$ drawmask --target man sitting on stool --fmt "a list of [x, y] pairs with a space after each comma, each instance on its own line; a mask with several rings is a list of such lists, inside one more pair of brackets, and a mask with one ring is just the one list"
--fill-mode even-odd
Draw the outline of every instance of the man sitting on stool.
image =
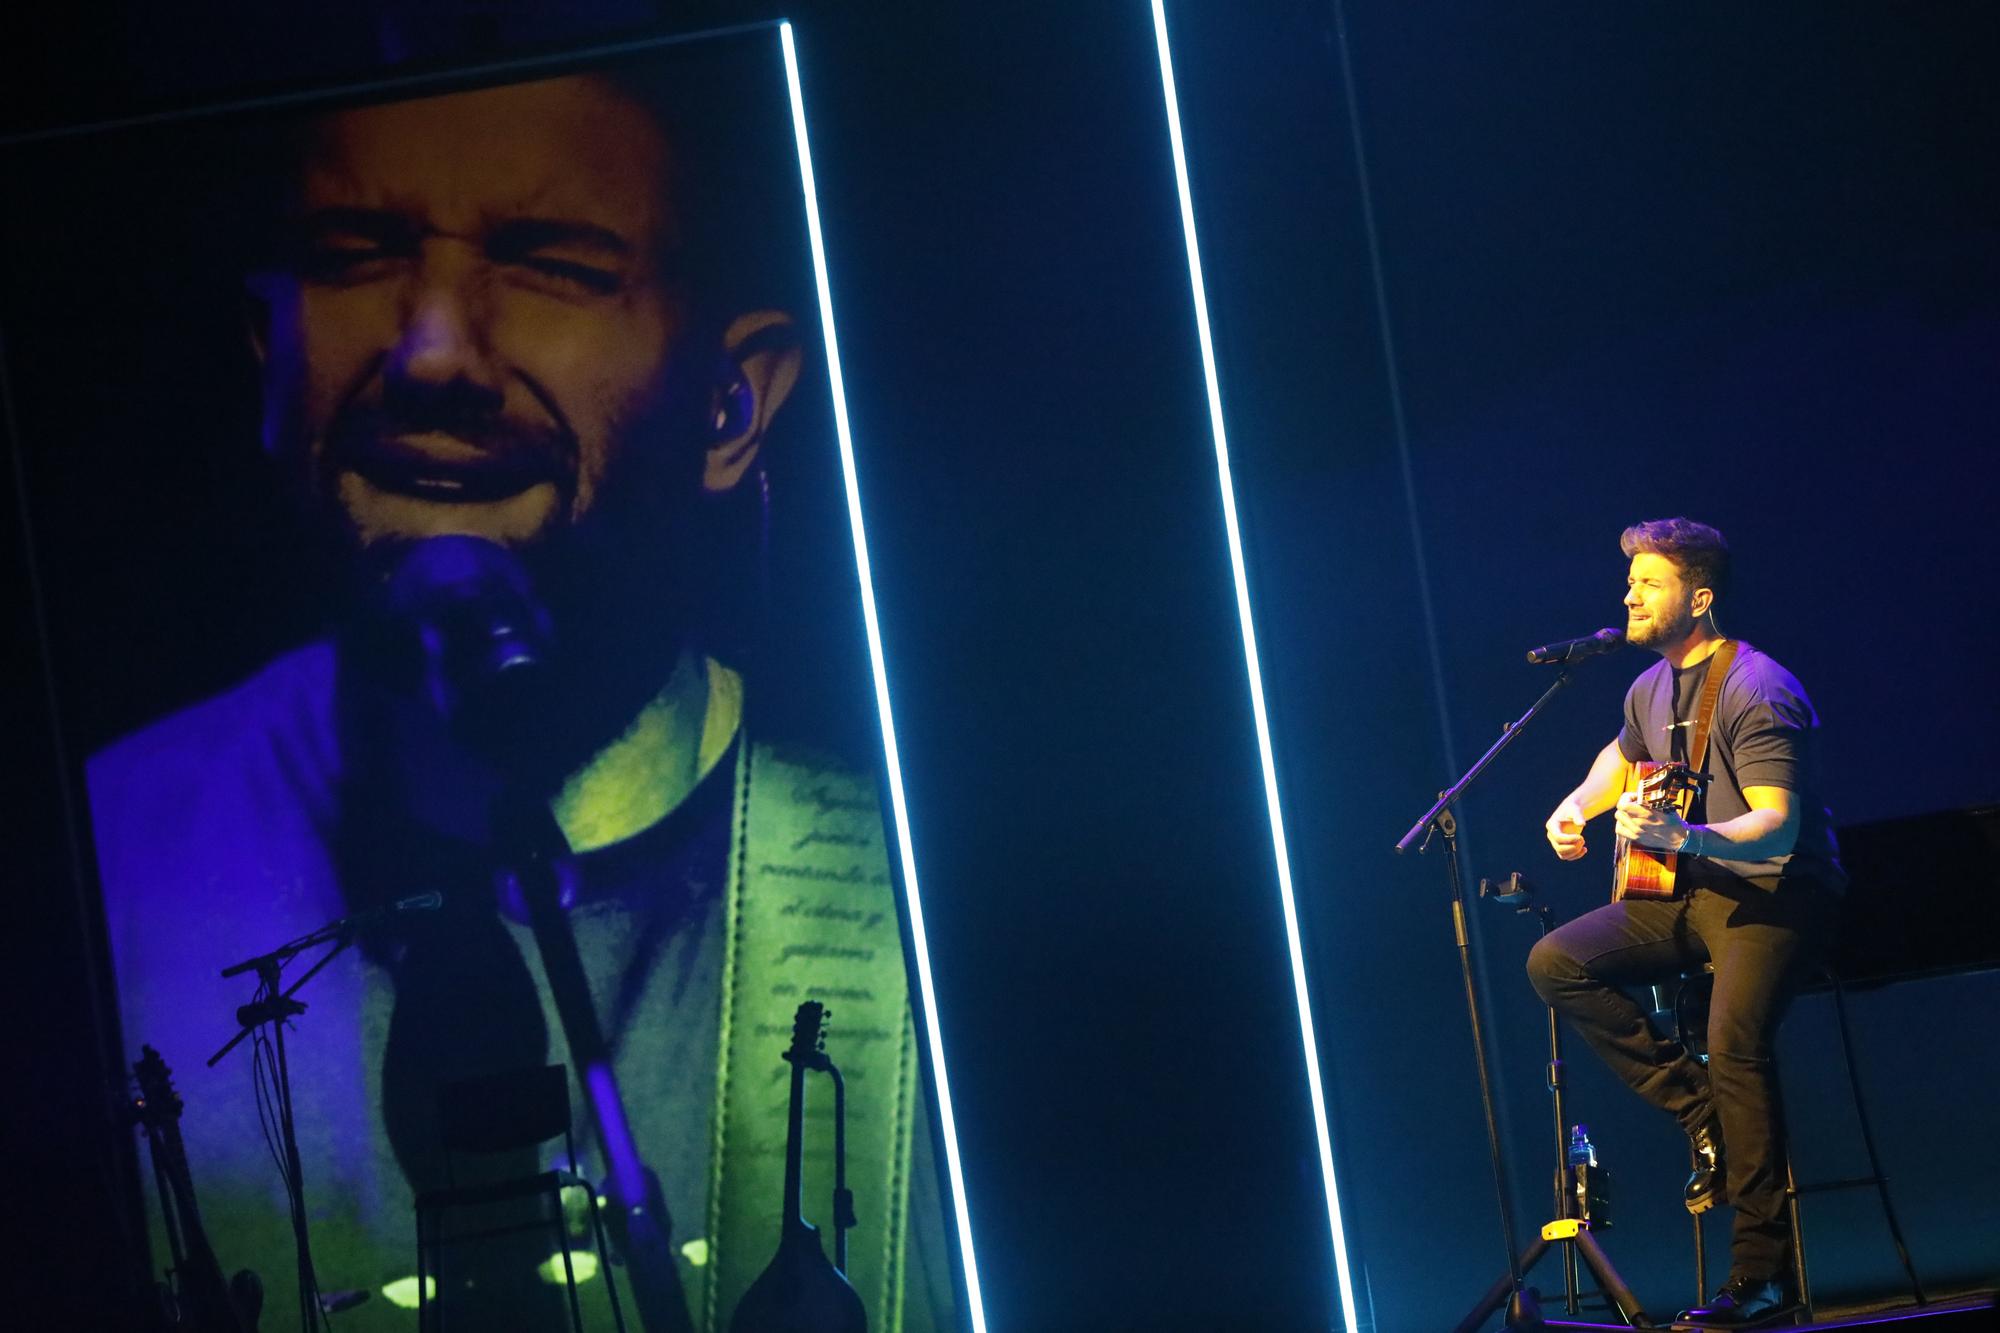
[[[1586, 914], [1539, 940], [1527, 964], [1536, 991], [1570, 1021], [1619, 1078], [1682, 1125], [1698, 1158], [1684, 1200], [1695, 1214], [1724, 1199], [1735, 1207], [1730, 1277], [1707, 1306], [1683, 1312], [1675, 1327], [1746, 1329], [1774, 1322], [1794, 1309], [1781, 1111], [1773, 1068], [1774, 1036], [1788, 1001], [1830, 947], [1844, 877], [1813, 769], [1818, 718], [1797, 679], [1748, 643], [1737, 643], [1714, 709], [1706, 771], [1687, 819], [1671, 807], [1653, 809], [1627, 790], [1638, 762], [1689, 760], [1691, 733], [1711, 661], [1727, 642], [1716, 627], [1713, 604], [1726, 592], [1730, 555], [1719, 531], [1683, 517], [1638, 524], [1624, 531], [1620, 547], [1629, 559], [1627, 640], [1662, 656], [1627, 691], [1623, 728], [1546, 822], [1547, 837], [1561, 860], [1585, 855], [1584, 823], [1614, 808], [1617, 833], [1645, 848], [1680, 854], [1674, 900], [1623, 898]], [[1698, 968], [1706, 961], [1715, 965], [1706, 1069], [1676, 1042], [1656, 1036], [1641, 1006], [1623, 989]]]

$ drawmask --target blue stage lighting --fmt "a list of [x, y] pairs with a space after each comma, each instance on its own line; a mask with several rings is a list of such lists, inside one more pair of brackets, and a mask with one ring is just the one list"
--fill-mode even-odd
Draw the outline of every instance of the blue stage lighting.
[[1348, 1333], [1359, 1333], [1351, 1272], [1346, 1247], [1294, 894], [1242, 547], [1173, 71], [1163, 0], [1153, 0], [1152, 13], [1187, 256], [1210, 422], [1241, 631], [1298, 1012], [1343, 1317]]
[[885, 759], [901, 871], [922, 1000], [922, 1011], [935, 1079], [935, 1093], [941, 1120], [953, 1211], [960, 1246], [971, 1326], [975, 1333], [985, 1333], [985, 1322], [942, 1041], [936, 1017], [937, 1009], [887, 681], [842, 376], [794, 36], [789, 22], [780, 26], [836, 428]]

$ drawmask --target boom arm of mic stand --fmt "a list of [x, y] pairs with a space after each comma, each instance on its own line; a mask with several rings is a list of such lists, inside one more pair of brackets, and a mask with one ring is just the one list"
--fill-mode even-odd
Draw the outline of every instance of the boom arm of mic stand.
[[1440, 795], [1436, 802], [1411, 828], [1395, 846], [1394, 850], [1399, 854], [1407, 851], [1422, 838], [1427, 838], [1428, 831], [1486, 768], [1520, 733], [1539, 713], [1555, 694], [1572, 680], [1571, 669], [1566, 665], [1553, 682], [1519, 719], [1505, 726], [1501, 735], [1458, 781]]
[[1523, 1287], [1523, 1265], [1516, 1248], [1512, 1204], [1487, 1057], [1485, 1032], [1479, 1005], [1470, 948], [1455, 837], [1457, 827], [1449, 808], [1571, 678], [1567, 666], [1522, 717], [1505, 727], [1500, 737], [1397, 843], [1395, 850], [1400, 854], [1435, 830], [1443, 833], [1447, 841], [1447, 877], [1450, 883], [1453, 926], [1472, 1042], [1507, 1267], [1507, 1289], [1511, 1291], [1510, 1311], [1518, 1307], [1526, 1314], [1532, 1312], [1532, 1301]]
[[[291, 986], [259, 1003], [245, 1008], [265, 1008], [270, 1012], [258, 1015], [256, 1022], [244, 1022], [237, 1033], [205, 1062], [211, 1069], [265, 1021], [282, 1021], [283, 1017], [303, 1011], [305, 1005], [292, 999], [300, 989], [352, 943], [352, 936], [343, 934], [334, 937], [334, 946], [321, 956]], [[250, 970], [257, 970], [273, 979], [269, 989], [275, 990], [276, 969], [296, 955], [302, 947], [293, 942], [271, 953], [235, 966], [223, 975], [231, 975]]]

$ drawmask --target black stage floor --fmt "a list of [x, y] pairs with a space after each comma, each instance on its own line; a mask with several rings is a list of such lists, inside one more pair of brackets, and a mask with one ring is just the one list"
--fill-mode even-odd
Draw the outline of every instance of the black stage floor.
[[[1842, 1314], [1830, 1312], [1815, 1322], [1768, 1326], [1791, 1333], [1809, 1333], [1813, 1331], [1866, 1328], [1917, 1333], [2000, 1333], [2000, 1308], [1993, 1293], [1984, 1293], [1977, 1296], [1938, 1301], [1922, 1307], [1906, 1306]], [[1545, 1327], [1551, 1330], [1601, 1330], [1605, 1333], [1628, 1333], [1627, 1325], [1577, 1322], [1560, 1319], [1546, 1319]], [[1657, 1326], [1667, 1328], [1665, 1321]]]

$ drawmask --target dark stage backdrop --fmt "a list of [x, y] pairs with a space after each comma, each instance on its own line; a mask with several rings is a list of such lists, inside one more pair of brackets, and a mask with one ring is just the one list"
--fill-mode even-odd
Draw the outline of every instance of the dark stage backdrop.
[[[1624, 523], [1681, 509], [1723, 526], [1742, 556], [1735, 631], [1797, 670], [1825, 716], [1835, 814], [1846, 820], [1990, 800], [1995, 730], [1981, 589], [1991, 585], [1992, 289], [1990, 22], [1971, 4], [1907, 14], [1802, 4], [1580, 14], [1574, 7], [1346, 4], [1354, 102], [1344, 89], [1336, 8], [1324, 0], [1170, 7], [1194, 176], [1352, 1237], [1362, 1262], [1364, 1328], [1444, 1328], [1502, 1267], [1439, 865], [1387, 852], [1432, 795], [1539, 687], [1520, 650], [1615, 620]], [[1142, 6], [806, 5], [790, 6], [806, 57], [843, 330], [937, 955], [978, 1239], [996, 1328], [1327, 1327], [1332, 1288], [1218, 526], [1148, 24]], [[659, 15], [640, 5], [478, 7], [429, 23], [388, 2], [277, 26], [264, 6], [229, 4], [187, 27], [148, 11], [60, 31], [22, 76], [73, 117], [139, 92], [168, 96], [615, 30]], [[1946, 1092], [1992, 1063], [1990, 977], [1865, 996], [1857, 1033], [1919, 1263], [1936, 1279], [1992, 1281], [1996, 1165], [1982, 1097]], [[1467, 805], [1471, 873], [1526, 869], [1566, 915], [1600, 900], [1601, 863], [1556, 867], [1538, 827], [1609, 730], [1632, 655], [1600, 663]], [[1577, 1057], [1572, 1114], [1591, 1123], [1621, 1181], [1613, 1254], [1650, 1304], [1677, 1309], [1691, 1293], [1678, 1142]], [[1539, 1014], [1521, 976], [1526, 921], [1478, 918], [1520, 1218], [1547, 1209]], [[1801, 1130], [1812, 1172], [1855, 1168], [1823, 1011], [1806, 1005], [1786, 1033], [1789, 1079], [1835, 1120]], [[1863, 1197], [1808, 1205], [1823, 1275], [1884, 1289], [1894, 1266]], [[38, 1133], [90, 1161], [96, 1105], [55, 1054], [78, 1023], [68, 1007], [35, 1061]], [[771, 16], [775, 5], [720, 0], [664, 8], [676, 26]], [[57, 900], [33, 899], [34, 921], [74, 933]], [[24, 838], [23, 877], [61, 862]], [[30, 782], [11, 809], [46, 811], [46, 786]], [[88, 992], [42, 964], [48, 994]]]

